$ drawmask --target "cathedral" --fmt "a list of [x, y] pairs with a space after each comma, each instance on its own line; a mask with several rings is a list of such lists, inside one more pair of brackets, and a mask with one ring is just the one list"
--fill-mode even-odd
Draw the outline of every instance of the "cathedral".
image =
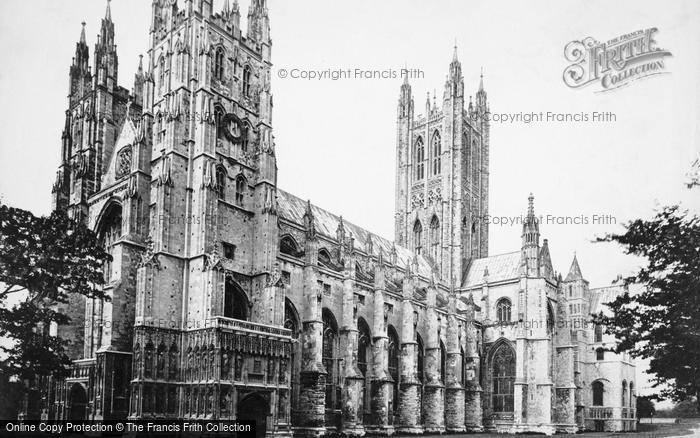
[[427, 97], [423, 114], [417, 114], [410, 82], [400, 85], [397, 113], [395, 241], [380, 237], [278, 187], [272, 110], [270, 25], [266, 0], [251, 0], [244, 33], [237, 0], [225, 0], [222, 11], [214, 11], [212, 0], [153, 0], [149, 49], [140, 63], [130, 90], [119, 85], [115, 29], [109, 3], [92, 53], [88, 47], [83, 26], [69, 73], [69, 92], [58, 172], [53, 189], [53, 206], [92, 226], [113, 258], [105, 268], [105, 289], [111, 301], [75, 299], [65, 307], [72, 325], [52, 328], [71, 342], [72, 372], [66, 380], [41, 379], [24, 404], [23, 418], [76, 420], [149, 419], [255, 420], [259, 436], [317, 437], [338, 432], [354, 436], [488, 431], [557, 433], [587, 430], [621, 431], [635, 429], [635, 366], [629, 356], [613, 353], [615, 342], [589, 320], [623, 289], [619, 287], [590, 288], [575, 257], [566, 277], [554, 271], [547, 239], [541, 237], [532, 194], [523, 206], [522, 237], [509, 254], [488, 254], [489, 160], [490, 140], [489, 105], [482, 78], [473, 98], [467, 95], [456, 47], [441, 96]]

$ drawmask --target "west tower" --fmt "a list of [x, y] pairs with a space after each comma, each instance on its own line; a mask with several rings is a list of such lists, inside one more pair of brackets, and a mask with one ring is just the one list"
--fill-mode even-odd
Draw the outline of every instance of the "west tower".
[[488, 256], [488, 225], [485, 219], [488, 213], [489, 153], [489, 129], [487, 96], [481, 79], [474, 104], [471, 99], [466, 103], [461, 65], [456, 48], [450, 65], [440, 104], [435, 93], [426, 97], [424, 114], [416, 116], [411, 86], [406, 79], [401, 87], [397, 115], [397, 150], [395, 236], [396, 242], [428, 258], [439, 278], [457, 285], [461, 284], [463, 275], [472, 259]]

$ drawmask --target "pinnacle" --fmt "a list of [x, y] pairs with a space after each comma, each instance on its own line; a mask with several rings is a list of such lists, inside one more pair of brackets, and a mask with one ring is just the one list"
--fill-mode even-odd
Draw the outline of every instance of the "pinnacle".
[[112, 19], [111, 14], [111, 10], [110, 6], [111, 0], [107, 0], [106, 12], [105, 17], [106, 20], [111, 21]]
[[86, 43], [85, 30], [86, 23], [84, 20], [81, 24], [82, 26], [80, 38], [80, 43], [84, 44]]

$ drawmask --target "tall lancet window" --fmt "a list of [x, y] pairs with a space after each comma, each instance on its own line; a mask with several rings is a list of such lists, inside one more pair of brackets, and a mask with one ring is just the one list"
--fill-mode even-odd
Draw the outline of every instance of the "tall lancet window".
[[326, 410], [335, 410], [340, 409], [341, 397], [341, 392], [339, 382], [338, 361], [339, 357], [338, 334], [338, 328], [335, 317], [329, 310], [324, 308], [322, 315], [323, 326], [322, 349], [322, 362], [327, 373], [326, 377], [325, 392], [325, 406]]
[[433, 259], [435, 263], [439, 264], [440, 258], [439, 254], [440, 250], [440, 223], [437, 216], [433, 216], [430, 225], [430, 254]]
[[419, 137], [415, 143], [414, 152], [415, 180], [418, 181], [423, 179], [425, 174], [425, 162], [424, 164], [425, 156], [425, 148], [422, 137]]
[[163, 88], [165, 84], [165, 62], [164, 57], [161, 56], [160, 60], [159, 61], [159, 74], [158, 87], [159, 93], [163, 94]]
[[214, 77], [218, 80], [223, 80], [224, 74], [224, 51], [222, 47], [217, 48], [215, 53], [214, 72]]
[[249, 65], [244, 66], [243, 74], [242, 91], [244, 95], [244, 96], [249, 97], [250, 95], [251, 83], [251, 69]]
[[370, 329], [368, 324], [361, 316], [358, 320], [358, 367], [363, 376], [363, 380], [362, 384], [363, 392], [360, 402], [361, 404], [358, 410], [363, 416], [371, 413], [371, 391], [369, 390], [371, 382], [371, 378], [368, 372], [371, 365], [372, 346]]
[[389, 326], [387, 331], [388, 337], [388, 370], [391, 377], [394, 381], [393, 388], [393, 396], [392, 405], [394, 414], [398, 413], [400, 378], [399, 374], [400, 364], [400, 347], [399, 338], [397, 333], [393, 326]]
[[[110, 206], [103, 217], [99, 234], [102, 245], [106, 252], [107, 252], [112, 256], [114, 244], [117, 240], [121, 238], [122, 232], [122, 206], [115, 204]], [[112, 261], [108, 259], [103, 267], [105, 282], [110, 282], [113, 268]]]
[[416, 220], [413, 228], [414, 242], [414, 249], [417, 254], [421, 254], [422, 250], [422, 235], [423, 229], [421, 224], [419, 220]]
[[432, 143], [432, 152], [433, 156], [432, 161], [433, 171], [433, 175], [437, 175], [441, 173], [441, 137], [438, 131], [433, 134]]
[[513, 412], [514, 408], [514, 391], [515, 369], [515, 355], [513, 350], [507, 343], [501, 343], [494, 352], [492, 359], [492, 408], [494, 412]]

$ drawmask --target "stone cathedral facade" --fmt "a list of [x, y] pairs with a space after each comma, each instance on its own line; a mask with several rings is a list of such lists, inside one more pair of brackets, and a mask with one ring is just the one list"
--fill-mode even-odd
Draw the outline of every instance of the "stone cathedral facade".
[[73, 372], [65, 381], [43, 380], [26, 404], [25, 418], [78, 419], [244, 419], [257, 421], [260, 436], [320, 436], [335, 432], [358, 436], [479, 431], [556, 433], [590, 429], [620, 430], [634, 428], [634, 366], [628, 358], [608, 351], [615, 343], [586, 321], [620, 290], [589, 288], [575, 259], [565, 279], [553, 270], [547, 239], [541, 240], [532, 196], [522, 226], [522, 242], [513, 253], [488, 256], [489, 148], [488, 99], [482, 80], [473, 98], [467, 96], [456, 47], [441, 97], [427, 96], [424, 115], [417, 115], [410, 83], [401, 84], [397, 112], [395, 242], [380, 237], [278, 187], [272, 112], [270, 24], [265, 0], [252, 0], [247, 16], [247, 30], [243, 33], [238, 2], [225, 0], [222, 11], [214, 11], [212, 0], [153, 1], [149, 51], [138, 67], [131, 90], [119, 86], [115, 28], [108, 5], [91, 58], [83, 28], [69, 73], [69, 98], [59, 168], [53, 190], [54, 206], [93, 226], [114, 259], [105, 267], [109, 302], [75, 301], [68, 308], [73, 325], [56, 329], [72, 342]]

